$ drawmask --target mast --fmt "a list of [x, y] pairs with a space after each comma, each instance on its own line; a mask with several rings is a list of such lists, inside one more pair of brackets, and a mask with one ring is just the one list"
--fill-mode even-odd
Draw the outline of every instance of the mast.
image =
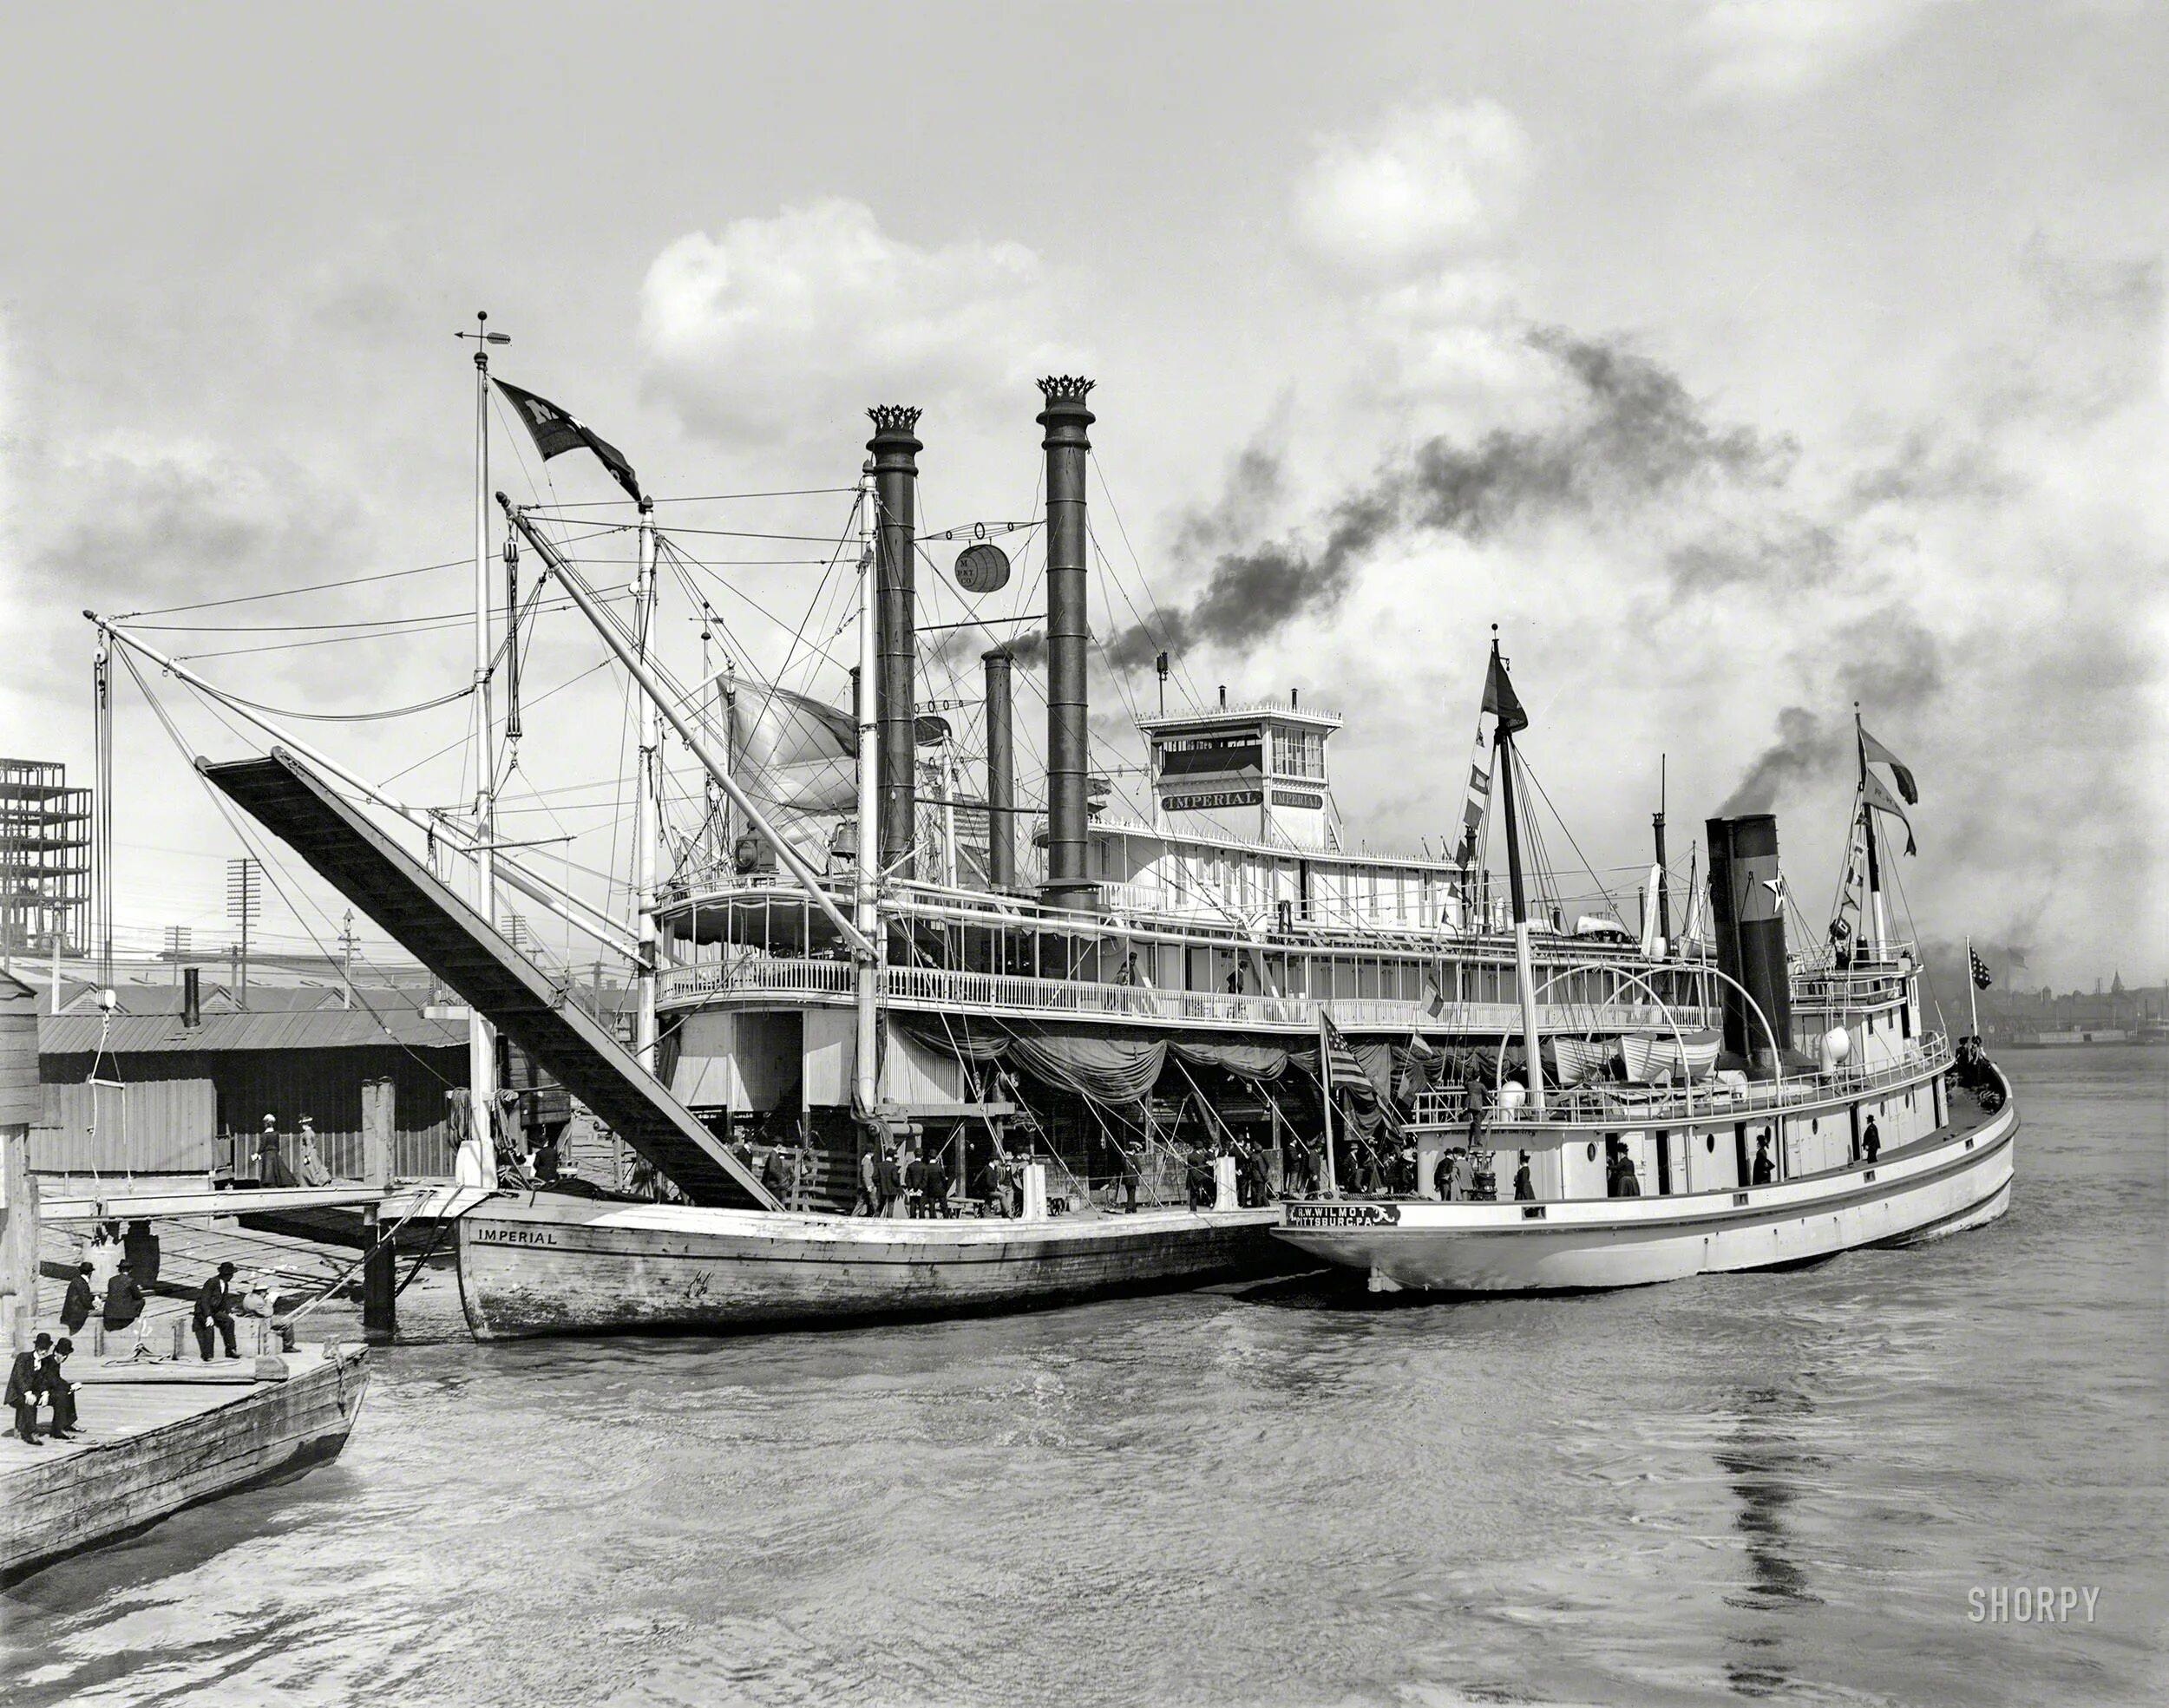
[[1966, 938], [1966, 958], [1965, 967], [1966, 981], [1969, 995], [1972, 1036], [1977, 1038], [1980, 1035], [1977, 1004], [1978, 984], [1974, 973], [1975, 960], [1969, 933]]
[[1654, 853], [1658, 872], [1655, 904], [1657, 914], [1659, 937], [1668, 952], [1671, 939], [1668, 871], [1667, 862], [1666, 822], [1668, 756], [1661, 756], [1660, 808], [1654, 816]]
[[[1514, 747], [1507, 717], [1500, 716], [1495, 737], [1498, 777], [1504, 807], [1515, 945], [1517, 978], [1522, 1016], [1530, 1111], [1541, 1116], [1546, 1109], [1528, 912], [1519, 838], [1517, 792], [1513, 761]], [[1494, 625], [1491, 667], [1496, 680], [1504, 676]]]
[[[652, 703], [642, 722], [634, 801], [632, 895], [633, 925], [639, 952], [635, 968], [634, 1054], [641, 1067], [652, 1075], [656, 1071], [657, 1024], [656, 1019], [658, 925], [655, 906], [656, 788], [663, 730], [660, 711]], [[644, 667], [650, 660], [656, 604], [655, 539], [652, 499], [643, 495], [639, 501], [636, 641], [638, 658]]]
[[[478, 311], [476, 331], [460, 335], [475, 342], [475, 604], [473, 690], [475, 738], [475, 853], [478, 913], [495, 927], [495, 723], [492, 703], [492, 555], [489, 549], [488, 420], [488, 346], [509, 343], [509, 335], [488, 332], [486, 311]], [[494, 1187], [496, 1181], [493, 1114], [496, 1085], [495, 1029], [471, 1004], [469, 1024], [470, 1126], [455, 1162], [455, 1180], [460, 1184]]]
[[859, 666], [855, 673], [857, 750], [857, 823], [855, 839], [855, 924], [868, 946], [857, 957], [855, 972], [854, 1100], [862, 1120], [872, 1125], [878, 1117], [878, 1090], [876, 1076], [882, 933], [878, 916], [881, 727], [877, 688], [880, 667], [879, 619], [875, 532], [878, 497], [872, 460], [862, 468], [859, 494], [860, 580]]
[[1855, 710], [1857, 756], [1858, 761], [1860, 813], [1865, 841], [1869, 904], [1864, 922], [1871, 931], [1870, 947], [1879, 959], [1888, 937], [1880, 878], [1879, 856], [1875, 830], [1873, 808], [1869, 802], [1867, 789], [1867, 769], [1859, 707], [1856, 701]]

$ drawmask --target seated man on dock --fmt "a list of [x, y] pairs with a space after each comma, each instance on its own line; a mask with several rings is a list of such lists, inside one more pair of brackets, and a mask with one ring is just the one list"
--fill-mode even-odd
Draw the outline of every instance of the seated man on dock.
[[205, 1281], [195, 1299], [193, 1314], [193, 1328], [203, 1362], [212, 1359], [214, 1325], [224, 1343], [225, 1355], [229, 1358], [239, 1358], [231, 1285], [237, 1266], [230, 1261], [220, 1264], [217, 1272]]
[[[104, 1329], [109, 1332], [141, 1325], [146, 1298], [133, 1275], [130, 1264], [123, 1259], [107, 1286], [102, 1306], [102, 1320]], [[138, 1325], [137, 1345], [141, 1346], [141, 1331]]]
[[98, 1304], [92, 1282], [93, 1265], [87, 1260], [78, 1263], [76, 1273], [70, 1278], [60, 1315], [61, 1321], [70, 1335], [81, 1332]]
[[32, 1350], [18, 1353], [14, 1358], [5, 1393], [5, 1402], [14, 1410], [14, 1433], [29, 1445], [42, 1444], [36, 1430], [36, 1411], [44, 1394], [43, 1371], [44, 1360], [53, 1344], [51, 1336], [40, 1332], [34, 1338]]
[[74, 1351], [73, 1338], [64, 1336], [58, 1339], [41, 1365], [41, 1381], [53, 1412], [53, 1424], [48, 1434], [51, 1439], [67, 1440], [80, 1433], [75, 1397], [75, 1385], [65, 1378], [62, 1366]]

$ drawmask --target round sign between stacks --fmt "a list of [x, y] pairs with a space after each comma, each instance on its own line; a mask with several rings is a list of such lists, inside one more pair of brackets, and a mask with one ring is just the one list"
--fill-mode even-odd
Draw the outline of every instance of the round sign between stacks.
[[990, 542], [978, 541], [966, 547], [954, 562], [954, 577], [960, 588], [980, 595], [1001, 590], [1009, 581], [1011, 565], [1006, 553]]

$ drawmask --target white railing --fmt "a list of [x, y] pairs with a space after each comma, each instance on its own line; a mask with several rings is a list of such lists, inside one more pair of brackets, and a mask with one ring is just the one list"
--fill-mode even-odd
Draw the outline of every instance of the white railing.
[[[1493, 1109], [1491, 1130], [1508, 1129], [1549, 1132], [1562, 1128], [1619, 1129], [1667, 1126], [1845, 1101], [1884, 1087], [1921, 1083], [1949, 1069], [1953, 1057], [1946, 1039], [1933, 1034], [1923, 1039], [1923, 1050], [1872, 1069], [1732, 1085], [1713, 1080], [1697, 1083], [1690, 1095], [1681, 1089], [1579, 1088], [1547, 1090], [1547, 1110], [1539, 1117], [1524, 1109]], [[1410, 1125], [1419, 1128], [1458, 1126], [1466, 1118], [1465, 1092], [1458, 1087], [1418, 1094]]]
[[[1202, 992], [952, 969], [893, 966], [883, 969], [884, 998], [898, 1005], [1038, 1015], [1091, 1015], [1139, 1021], [1235, 1028], [1314, 1028], [1320, 1006], [1345, 1030], [1517, 1034], [1523, 1020], [1518, 1005], [1504, 1002], [1450, 1002], [1435, 1016], [1425, 1005], [1404, 998], [1275, 996], [1248, 992]], [[853, 968], [843, 960], [750, 956], [734, 962], [673, 969], [663, 974], [659, 1000], [683, 1004], [723, 995], [755, 994], [848, 998], [854, 990]], [[1668, 1032], [1674, 1024], [1700, 1027], [1715, 1018], [1688, 1008], [1669, 1017], [1654, 1005], [1542, 1005], [1538, 1018], [1546, 1030]]]

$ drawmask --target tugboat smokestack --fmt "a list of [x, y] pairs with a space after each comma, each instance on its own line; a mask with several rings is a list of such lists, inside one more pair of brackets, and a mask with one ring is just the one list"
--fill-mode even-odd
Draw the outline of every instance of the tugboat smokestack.
[[1014, 781], [1012, 657], [1006, 650], [997, 647], [983, 654], [986, 760], [986, 795], [988, 831], [987, 879], [991, 888], [999, 891], [1012, 888], [1016, 883], [1013, 831]]
[[1095, 419], [1085, 401], [1094, 382], [1079, 377], [1055, 376], [1039, 382], [1046, 406], [1036, 419], [1043, 426], [1048, 528], [1046, 547], [1048, 671], [1048, 853], [1045, 896], [1052, 906], [1085, 911], [1098, 906], [1098, 888], [1088, 880], [1086, 828], [1088, 775], [1086, 474], [1090, 427]]
[[1725, 1048], [1752, 1063], [1757, 1072], [1775, 1075], [1780, 1066], [1772, 1049], [1789, 1050], [1792, 1044], [1783, 890], [1774, 815], [1757, 814], [1707, 821], [1710, 855], [1710, 900], [1719, 969], [1746, 992], [1727, 984], [1723, 991]]
[[875, 535], [878, 678], [875, 685], [880, 756], [879, 855], [882, 869], [902, 877], [914, 876], [912, 853], [915, 841], [915, 614], [914, 558], [916, 457], [922, 447], [914, 430], [921, 413], [918, 408], [886, 404], [868, 411], [876, 429], [867, 447], [872, 456], [878, 508]]

